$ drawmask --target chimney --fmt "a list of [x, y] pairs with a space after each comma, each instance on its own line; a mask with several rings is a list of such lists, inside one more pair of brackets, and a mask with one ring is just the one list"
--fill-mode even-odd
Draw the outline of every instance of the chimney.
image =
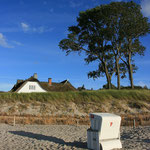
[[37, 73], [34, 73], [33, 78], [37, 79], [38, 77], [37, 78]]
[[19, 79], [17, 80], [17, 84], [21, 83], [22, 82], [24, 81]]
[[48, 78], [48, 85], [51, 86], [52, 84], [52, 78]]

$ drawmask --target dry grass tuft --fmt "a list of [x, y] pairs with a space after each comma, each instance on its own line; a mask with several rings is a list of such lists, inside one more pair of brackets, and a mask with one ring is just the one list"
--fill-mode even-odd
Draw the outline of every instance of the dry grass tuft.
[[[15, 116], [16, 124], [26, 124], [49, 125], [83, 125], [90, 125], [90, 123], [89, 116], [62, 116], [38, 116], [26, 115], [24, 116]], [[122, 115], [122, 121], [121, 125], [124, 126], [133, 126], [134, 124], [134, 119], [135, 121], [135, 125], [137, 126], [141, 125], [140, 126], [150, 125], [150, 114], [146, 113], [148, 114], [144, 113], [146, 114], [134, 114]], [[4, 115], [2, 116], [1, 114], [0, 119], [0, 123], [4, 123], [13, 125], [14, 120], [14, 116]]]

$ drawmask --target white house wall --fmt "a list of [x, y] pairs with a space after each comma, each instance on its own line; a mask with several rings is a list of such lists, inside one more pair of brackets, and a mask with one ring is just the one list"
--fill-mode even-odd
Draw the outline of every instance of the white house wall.
[[[35, 82], [30, 81], [26, 82], [26, 84], [16, 93], [26, 93], [39, 92], [48, 92], [45, 90], [40, 86], [38, 82]], [[31, 89], [30, 87], [32, 86], [36, 88], [35, 89]]]

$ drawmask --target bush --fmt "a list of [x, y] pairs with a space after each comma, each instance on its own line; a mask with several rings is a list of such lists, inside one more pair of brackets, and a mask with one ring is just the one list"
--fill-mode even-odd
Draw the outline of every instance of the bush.
[[[145, 85], [144, 87], [140, 86], [136, 86], [135, 84], [134, 89], [140, 90], [141, 89], [147, 89], [149, 88]], [[121, 86], [121, 89], [131, 89], [131, 87], [129, 86]]]
[[[108, 89], [108, 84], [104, 84], [106, 85], [103, 85], [103, 89]], [[115, 85], [111, 84], [111, 89], [117, 89]]]

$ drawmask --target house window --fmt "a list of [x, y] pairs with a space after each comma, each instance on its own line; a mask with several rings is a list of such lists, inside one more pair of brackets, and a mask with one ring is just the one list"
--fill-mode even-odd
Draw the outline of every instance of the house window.
[[35, 90], [36, 88], [36, 86], [34, 85], [29, 85], [29, 90]]

